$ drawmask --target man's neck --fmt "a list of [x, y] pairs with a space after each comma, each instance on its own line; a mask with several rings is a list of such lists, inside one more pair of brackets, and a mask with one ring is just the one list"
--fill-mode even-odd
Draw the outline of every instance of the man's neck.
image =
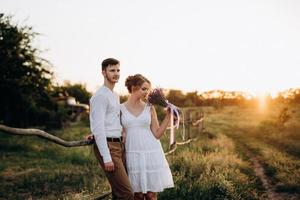
[[115, 84], [116, 83], [111, 83], [107, 81], [104, 82], [104, 86], [105, 86], [111, 90], [112, 91], [113, 91]]

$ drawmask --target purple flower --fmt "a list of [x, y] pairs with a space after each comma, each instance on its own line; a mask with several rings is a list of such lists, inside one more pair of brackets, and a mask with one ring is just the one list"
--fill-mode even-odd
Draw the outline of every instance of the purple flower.
[[168, 108], [172, 107], [174, 116], [177, 118], [179, 118], [179, 115], [181, 112], [179, 108], [168, 102], [168, 100], [166, 99], [164, 94], [162, 88], [155, 88], [149, 93], [148, 98], [148, 103], [155, 105], [158, 105], [163, 107], [165, 108], [169, 107]]

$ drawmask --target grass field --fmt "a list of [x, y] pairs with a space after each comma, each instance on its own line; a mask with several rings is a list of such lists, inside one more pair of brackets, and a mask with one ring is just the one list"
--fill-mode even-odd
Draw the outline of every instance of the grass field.
[[[197, 137], [197, 140], [186, 145], [179, 146], [173, 154], [167, 156], [174, 177], [175, 187], [159, 194], [159, 199], [267, 199], [298, 199], [300, 192], [300, 110], [295, 106], [288, 106], [291, 118], [282, 126], [277, 126], [278, 117], [284, 105], [273, 104], [260, 111], [257, 107], [244, 106], [240, 107], [234, 106], [219, 108], [207, 107], [194, 109], [200, 109], [204, 112], [205, 120], [205, 128], [204, 132], [198, 132], [197, 127], [192, 127], [192, 137]], [[36, 137], [30, 137], [14, 136], [0, 133], [0, 154], [1, 158], [0, 167], [0, 199], [91, 199], [109, 190], [109, 186], [101, 171], [90, 147], [65, 148]], [[90, 131], [85, 124], [77, 123], [66, 129], [53, 132], [53, 134], [67, 140], [79, 140]], [[168, 136], [163, 136], [161, 140], [166, 151], [168, 147]], [[177, 132], [177, 140], [181, 141], [180, 128]]]
[[[226, 135], [235, 143], [236, 151], [243, 160], [252, 162], [252, 171], [257, 170], [257, 166], [253, 166], [253, 162], [258, 162], [264, 170], [264, 177], [259, 177], [259, 179], [266, 182], [264, 185], [265, 195], [270, 199], [299, 199], [300, 177], [300, 135], [299, 131], [300, 125], [300, 110], [295, 106], [289, 106], [277, 104], [267, 106], [263, 111], [252, 107], [226, 107], [219, 112], [215, 110], [213, 111], [208, 111], [207, 118], [207, 126], [209, 131], [217, 132]], [[287, 107], [291, 118], [282, 126], [278, 126], [278, 117], [283, 107]]]

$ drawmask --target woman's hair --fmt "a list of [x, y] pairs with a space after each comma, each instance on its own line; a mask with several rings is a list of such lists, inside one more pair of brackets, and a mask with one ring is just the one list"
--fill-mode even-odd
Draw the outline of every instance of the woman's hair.
[[148, 82], [150, 84], [152, 83], [146, 78], [142, 75], [140, 74], [136, 74], [132, 76], [129, 76], [126, 78], [125, 85], [127, 88], [129, 93], [133, 92], [132, 91], [132, 86], [135, 87], [141, 87], [144, 82]]

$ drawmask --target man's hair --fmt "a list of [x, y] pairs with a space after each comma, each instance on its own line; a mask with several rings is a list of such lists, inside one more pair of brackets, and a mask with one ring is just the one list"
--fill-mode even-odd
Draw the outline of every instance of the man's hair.
[[102, 71], [106, 69], [109, 65], [116, 65], [120, 63], [117, 59], [112, 58], [108, 58], [102, 61]]

